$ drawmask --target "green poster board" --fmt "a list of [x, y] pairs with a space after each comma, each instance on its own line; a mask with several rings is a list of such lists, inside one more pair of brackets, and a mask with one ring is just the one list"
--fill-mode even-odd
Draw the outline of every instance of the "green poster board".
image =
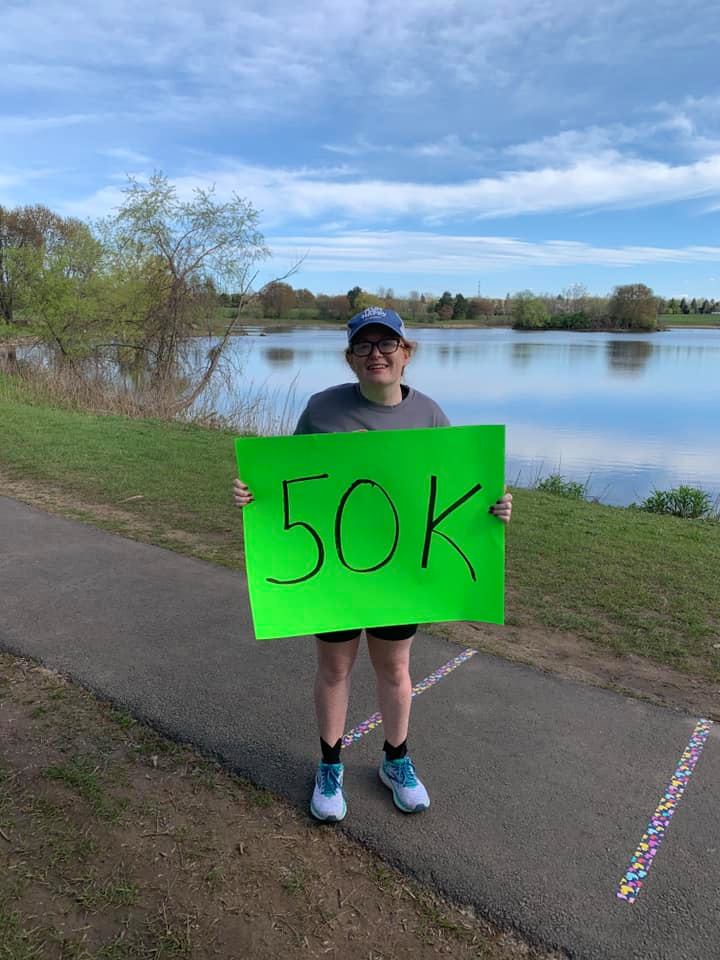
[[254, 501], [243, 509], [247, 574], [256, 637], [266, 639], [364, 627], [468, 619], [502, 624], [504, 607], [504, 525], [487, 511], [504, 492], [504, 426], [471, 426], [409, 430], [236, 439], [238, 474], [253, 492]]

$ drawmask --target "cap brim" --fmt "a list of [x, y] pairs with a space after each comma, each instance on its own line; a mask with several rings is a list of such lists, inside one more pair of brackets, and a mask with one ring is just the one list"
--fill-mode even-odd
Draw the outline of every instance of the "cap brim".
[[399, 337], [403, 337], [404, 333], [399, 331], [394, 327], [376, 318], [370, 318], [367, 320], [362, 322], [352, 333], [348, 332], [348, 341], [351, 342], [357, 335], [360, 332], [368, 326], [378, 326], [383, 327], [389, 331], [394, 335]]

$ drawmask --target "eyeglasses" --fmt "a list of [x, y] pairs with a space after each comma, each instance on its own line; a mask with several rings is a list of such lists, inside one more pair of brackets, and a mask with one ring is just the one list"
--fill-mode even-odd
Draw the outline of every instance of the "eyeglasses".
[[366, 357], [371, 355], [374, 347], [376, 347], [381, 355], [389, 355], [397, 351], [401, 342], [397, 339], [391, 339], [389, 338], [378, 341], [371, 341], [363, 340], [352, 343], [349, 348], [352, 355], [359, 357]]

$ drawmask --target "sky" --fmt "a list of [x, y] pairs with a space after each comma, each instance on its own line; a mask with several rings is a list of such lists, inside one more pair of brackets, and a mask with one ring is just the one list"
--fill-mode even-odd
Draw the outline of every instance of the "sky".
[[129, 175], [141, 180], [161, 170], [187, 198], [196, 187], [214, 187], [219, 200], [237, 194], [253, 203], [272, 256], [261, 268], [258, 283], [281, 275], [302, 259], [292, 284], [318, 292], [341, 293], [357, 284], [366, 289], [497, 296], [524, 289], [556, 293], [578, 282], [601, 295], [619, 284], [645, 282], [662, 296], [720, 297], [720, 6], [710, 0], [505, 0], [316, 0], [307, 8], [293, 0], [110, 2], [106, 0], [4, 0], [0, 44], [4, 96], [0, 102], [0, 206], [42, 203], [63, 214], [94, 220], [119, 207]]

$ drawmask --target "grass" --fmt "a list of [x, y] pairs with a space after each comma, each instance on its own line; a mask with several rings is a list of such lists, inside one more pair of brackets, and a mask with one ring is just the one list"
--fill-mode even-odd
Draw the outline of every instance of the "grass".
[[714, 502], [707, 492], [699, 488], [684, 485], [670, 490], [654, 490], [640, 505], [640, 509], [653, 513], [677, 516], [686, 519], [720, 520], [719, 498]]
[[32, 931], [25, 930], [21, 923], [19, 913], [15, 911], [10, 912], [0, 907], [0, 960], [40, 960], [43, 956], [43, 943], [37, 939]]
[[80, 797], [87, 802], [94, 814], [104, 820], [111, 822], [116, 821], [125, 805], [122, 799], [111, 798], [105, 789], [98, 775], [99, 769], [95, 762], [94, 758], [78, 755], [63, 763], [46, 768], [42, 773], [47, 779], [61, 782]]
[[137, 903], [141, 889], [138, 884], [128, 879], [124, 874], [122, 868], [118, 868], [112, 877], [104, 880], [99, 880], [93, 876], [80, 879], [81, 888], [76, 895], [77, 902], [82, 906], [90, 910], [106, 909], [116, 907], [126, 907], [133, 906]]
[[239, 516], [231, 507], [230, 484], [235, 472], [231, 432], [211, 430], [188, 424], [171, 424], [157, 420], [86, 414], [23, 402], [10, 378], [0, 375], [0, 464], [15, 474], [50, 484], [59, 484], [82, 502], [112, 505], [155, 526], [227, 537], [228, 555], [241, 549]]
[[293, 866], [281, 869], [281, 885], [285, 891], [291, 894], [297, 894], [305, 891], [306, 885], [306, 878], [303, 866]]
[[583, 483], [569, 480], [558, 473], [554, 473], [537, 482], [534, 486], [539, 491], [571, 499], [582, 499], [586, 498], [589, 482]]
[[720, 314], [708, 315], [692, 314], [684, 315], [662, 315], [658, 317], [658, 322], [661, 326], [672, 327], [720, 327]]
[[520, 614], [553, 629], [570, 631], [620, 653], [632, 653], [715, 679], [720, 678], [720, 661], [712, 645], [718, 634], [717, 612], [720, 608], [720, 582], [715, 573], [720, 566], [720, 525], [651, 514], [533, 492], [517, 491], [515, 497], [517, 523], [509, 537], [508, 580], [515, 589]]
[[[543, 491], [518, 489], [515, 493], [515, 515], [507, 537], [508, 611], [515, 623], [571, 632], [600, 646], [622, 653], [632, 653], [716, 680], [720, 678], [720, 656], [712, 643], [718, 641], [720, 600], [720, 524], [657, 515], [560, 497]], [[242, 567], [241, 517], [231, 505], [230, 482], [235, 473], [231, 432], [113, 416], [98, 416], [18, 402], [0, 376], [0, 469], [7, 476], [61, 491], [61, 512], [235, 568]]]

